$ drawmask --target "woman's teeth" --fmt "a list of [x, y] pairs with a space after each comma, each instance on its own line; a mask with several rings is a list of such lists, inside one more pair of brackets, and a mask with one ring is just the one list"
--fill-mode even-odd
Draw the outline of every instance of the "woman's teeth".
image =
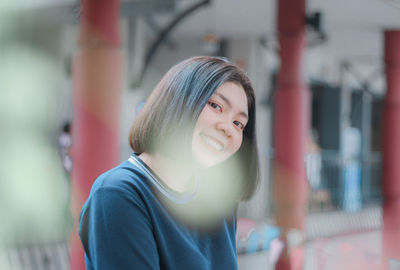
[[218, 142], [208, 137], [203, 135], [202, 137], [206, 144], [210, 146], [216, 150], [218, 151], [222, 151], [223, 149], [223, 145], [222, 145]]

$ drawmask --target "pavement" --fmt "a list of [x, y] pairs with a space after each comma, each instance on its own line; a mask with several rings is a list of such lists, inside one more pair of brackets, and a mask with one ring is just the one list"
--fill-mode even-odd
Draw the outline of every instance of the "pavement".
[[[382, 211], [380, 207], [372, 207], [353, 212], [347, 212], [341, 211], [312, 214], [307, 217], [306, 234], [306, 240], [302, 245], [305, 253], [302, 270], [379, 270], [382, 256], [382, 235], [381, 231], [382, 223]], [[249, 254], [238, 255], [239, 270], [265, 270], [274, 269], [274, 265], [271, 264], [269, 251], [262, 251]], [[400, 270], [400, 264], [392, 264], [391, 270]]]

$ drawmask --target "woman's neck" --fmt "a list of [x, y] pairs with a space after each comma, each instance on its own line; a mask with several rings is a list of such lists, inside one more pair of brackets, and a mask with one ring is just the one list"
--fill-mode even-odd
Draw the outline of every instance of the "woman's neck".
[[140, 159], [155, 172], [168, 187], [173, 190], [177, 192], [185, 192], [191, 189], [193, 185], [193, 170], [191, 164], [182, 164], [182, 162], [165, 157], [158, 153], [151, 154], [146, 152], [144, 152], [139, 155]]

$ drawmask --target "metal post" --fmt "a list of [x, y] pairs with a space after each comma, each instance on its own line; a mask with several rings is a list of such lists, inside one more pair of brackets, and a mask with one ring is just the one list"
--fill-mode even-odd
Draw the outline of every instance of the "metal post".
[[371, 150], [371, 130], [372, 106], [372, 96], [368, 89], [368, 85], [366, 85], [361, 94], [362, 107], [361, 110], [361, 154], [362, 178], [361, 189], [362, 187], [361, 193], [363, 197], [362, 200], [367, 203], [371, 198], [372, 192], [371, 169], [373, 165], [372, 161]]
[[278, 79], [278, 87], [275, 100], [274, 143], [275, 150], [274, 179], [274, 190], [276, 211], [275, 215], [277, 224], [283, 231], [282, 238], [285, 242], [286, 247], [279, 260], [276, 269], [302, 269], [304, 251], [301, 245], [297, 246], [292, 240], [299, 236], [291, 237], [295, 234], [303, 234], [303, 228], [306, 214], [308, 187], [305, 171], [304, 157], [307, 138], [307, 133], [309, 129], [309, 119], [310, 101], [309, 92], [303, 78], [303, 52], [305, 48], [305, 0], [278, 0], [278, 30], [281, 64]]
[[71, 209], [75, 224], [70, 241], [71, 254], [70, 261], [70, 270], [81, 270], [85, 269], [83, 249], [78, 236], [78, 222], [80, 210], [90, 191], [92, 183], [99, 174], [119, 163], [119, 143], [118, 132], [119, 128], [122, 64], [122, 59], [119, 49], [120, 44], [118, 27], [120, 6], [119, 0], [81, 0], [81, 18], [79, 29], [78, 51], [75, 55], [73, 63], [73, 78], [74, 82], [73, 97], [72, 144], [73, 169], [72, 174], [72, 198]]
[[400, 257], [400, 250], [399, 246], [400, 240], [400, 143], [400, 49], [400, 30], [389, 30], [384, 32], [384, 51], [386, 74], [386, 83], [387, 87], [383, 111], [383, 135], [382, 139], [383, 151], [382, 178], [382, 184], [384, 200], [383, 209], [383, 230], [382, 237], [383, 241], [382, 246], [383, 250], [382, 259], [383, 269], [391, 269], [389, 265], [399, 265]]

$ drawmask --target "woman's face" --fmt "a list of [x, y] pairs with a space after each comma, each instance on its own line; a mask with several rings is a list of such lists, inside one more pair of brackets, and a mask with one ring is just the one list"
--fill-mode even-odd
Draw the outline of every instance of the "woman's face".
[[242, 86], [238, 84], [230, 82], [226, 82], [217, 89], [201, 112], [195, 127], [192, 140], [192, 152], [196, 161], [203, 167], [209, 167], [217, 164], [229, 158], [240, 148], [243, 137], [243, 131], [248, 121], [248, 112], [247, 97]]

